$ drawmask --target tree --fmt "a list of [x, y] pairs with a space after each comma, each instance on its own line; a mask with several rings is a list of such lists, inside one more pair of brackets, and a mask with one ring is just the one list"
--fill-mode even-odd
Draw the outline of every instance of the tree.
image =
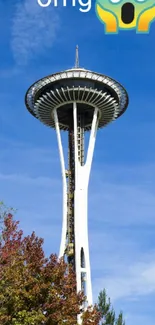
[[99, 313], [100, 311], [101, 319], [101, 324], [104, 325], [125, 325], [125, 323], [123, 320], [123, 315], [121, 311], [117, 319], [115, 316], [115, 313], [113, 308], [111, 305], [111, 303], [110, 298], [107, 298], [106, 290], [104, 288], [104, 290], [100, 292], [98, 299], [98, 305], [97, 303], [98, 309]]
[[[13, 220], [13, 216], [9, 213], [4, 215], [4, 226], [2, 231], [0, 245], [0, 324], [7, 325], [61, 325], [65, 323], [68, 325], [75, 325], [77, 317], [81, 310], [81, 306], [85, 299], [82, 293], [76, 293], [76, 286], [75, 275], [70, 267], [65, 263], [63, 259], [58, 260], [57, 256], [52, 254], [49, 258], [45, 258], [43, 248], [43, 239], [37, 237], [34, 232], [29, 236], [23, 237], [23, 231], [18, 229], [19, 223]], [[83, 316], [83, 325], [88, 325], [92, 324], [96, 325], [99, 323], [100, 315], [96, 307], [87, 309]]]
[[2, 238], [2, 229], [4, 229], [4, 220], [6, 216], [10, 213], [12, 213], [16, 211], [16, 210], [10, 207], [5, 206], [3, 202], [4, 201], [0, 201], [0, 241]]
[[86, 298], [82, 293], [76, 293], [76, 280], [75, 275], [71, 267], [67, 265], [63, 259], [58, 259], [57, 255], [51, 254], [50, 258], [45, 257], [43, 249], [43, 239], [36, 236], [34, 232], [29, 236], [24, 237], [23, 232], [19, 227], [19, 222], [14, 220], [12, 213], [13, 209], [7, 209], [1, 202], [0, 207], [1, 236], [0, 239], [0, 325], [64, 325], [65, 322], [68, 325], [77, 325], [77, 314], [82, 314], [82, 325], [99, 325], [101, 320], [101, 325], [125, 325], [121, 312], [116, 320], [115, 313], [109, 298], [107, 299], [106, 290], [100, 292], [97, 305], [88, 307], [86, 311], [81, 308]]
[[123, 314], [121, 311], [120, 313], [117, 320], [116, 321], [116, 325], [125, 325], [125, 321], [123, 319]]

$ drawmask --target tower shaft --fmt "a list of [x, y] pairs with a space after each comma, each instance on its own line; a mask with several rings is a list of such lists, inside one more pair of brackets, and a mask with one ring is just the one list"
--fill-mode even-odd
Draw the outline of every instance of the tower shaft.
[[[128, 94], [122, 85], [110, 77], [85, 69], [79, 67], [79, 54], [77, 45], [76, 51], [74, 68], [52, 74], [41, 79], [35, 82], [28, 90], [25, 97], [25, 103], [28, 110], [33, 116], [47, 126], [56, 129], [62, 174], [63, 188], [63, 213], [62, 230], [59, 257], [65, 256], [69, 264], [71, 264], [76, 274], [77, 292], [83, 291], [87, 299], [88, 305], [92, 305], [92, 293], [88, 237], [88, 215], [87, 211], [88, 197], [88, 187], [97, 129], [101, 129], [121, 116], [125, 111], [128, 105]], [[68, 163], [66, 167], [61, 137], [61, 130], [68, 132]], [[90, 131], [90, 136], [87, 154], [84, 149], [84, 139], [85, 131]]]
[[84, 149], [84, 114], [78, 110], [78, 105], [75, 101], [73, 104], [73, 116], [68, 135], [68, 169], [66, 173], [59, 123], [56, 108], [54, 111], [54, 117], [59, 149], [61, 164], [63, 183], [63, 223], [60, 250], [59, 256], [61, 257], [66, 254], [69, 263], [72, 264], [76, 273], [77, 291], [78, 292], [82, 290], [87, 297], [87, 302], [90, 306], [92, 303], [92, 293], [91, 278], [89, 254], [87, 209], [88, 197], [88, 189], [89, 179], [93, 155], [98, 124], [98, 108], [94, 109], [92, 124], [87, 154], [85, 160]]

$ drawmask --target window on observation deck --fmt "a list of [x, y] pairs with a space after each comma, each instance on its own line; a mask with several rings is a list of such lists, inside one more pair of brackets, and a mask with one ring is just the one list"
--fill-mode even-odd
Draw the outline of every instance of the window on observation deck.
[[66, 79], [60, 80], [60, 81], [55, 83], [52, 85], [51, 85], [53, 90], [57, 89], [69, 87], [72, 88], [73, 86], [75, 87], [79, 87], [79, 86], [83, 88], [85, 87], [90, 88], [90, 87], [94, 88], [94, 81], [84, 79], [80, 79], [76, 78], [78, 79], [72, 78], [74, 79]]
[[111, 95], [115, 98], [117, 99], [117, 95], [114, 90], [113, 90], [108, 86], [107, 86], [100, 82], [94, 80], [88, 79], [82, 78], [84, 79], [78, 78], [71, 78], [69, 79], [61, 79], [58, 81], [53, 82], [46, 85], [41, 88], [40, 91], [37, 92], [35, 100], [36, 100], [42, 95], [51, 91], [56, 91], [54, 90], [63, 88], [66, 89], [67, 87], [72, 88], [73, 86], [76, 88], [80, 87], [83, 88], [85, 87], [89, 89], [89, 88], [96, 89], [99, 91], [106, 92]]

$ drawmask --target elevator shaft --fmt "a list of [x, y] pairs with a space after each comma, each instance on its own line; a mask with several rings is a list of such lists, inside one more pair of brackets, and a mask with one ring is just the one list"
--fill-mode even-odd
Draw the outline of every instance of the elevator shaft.
[[[73, 120], [72, 122], [68, 132], [68, 164], [67, 181], [68, 179], [67, 186], [67, 239], [67, 255], [68, 263], [72, 265], [74, 270], [75, 270], [75, 242], [74, 221], [74, 202], [75, 180], [75, 156], [74, 139], [74, 135]], [[81, 166], [84, 165], [84, 114], [78, 113], [77, 116], [77, 135], [78, 159], [80, 163]]]

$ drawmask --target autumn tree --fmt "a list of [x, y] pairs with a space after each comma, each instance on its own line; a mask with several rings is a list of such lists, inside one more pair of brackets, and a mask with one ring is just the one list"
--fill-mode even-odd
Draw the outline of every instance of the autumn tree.
[[10, 213], [16, 212], [15, 211], [15, 209], [5, 206], [6, 205], [2, 202], [4, 201], [0, 201], [0, 239], [2, 239], [2, 231], [4, 228], [4, 220], [6, 216]]
[[[70, 267], [61, 259], [59, 261], [56, 255], [52, 255], [48, 258], [45, 257], [43, 249], [43, 239], [37, 237], [34, 232], [30, 236], [24, 237], [22, 230], [18, 229], [18, 222], [14, 221], [11, 213], [4, 215], [4, 226], [1, 233], [0, 248], [0, 325], [61, 325], [65, 323], [68, 325], [73, 325], [77, 324], [77, 315], [82, 311], [81, 307], [85, 299], [82, 293], [76, 293], [76, 286], [75, 275]], [[98, 324], [100, 316], [95, 307], [83, 312], [83, 325]]]
[[85, 312], [82, 307], [86, 299], [82, 293], [76, 293], [76, 279], [73, 270], [63, 260], [52, 254], [49, 258], [45, 257], [43, 249], [43, 239], [37, 237], [34, 232], [29, 236], [24, 237], [23, 232], [19, 227], [19, 222], [15, 221], [12, 214], [13, 209], [7, 209], [1, 202], [0, 207], [0, 297], [0, 325], [65, 325], [77, 325], [77, 315], [82, 313], [82, 325], [112, 325], [125, 325], [121, 312], [116, 320], [114, 309], [111, 306], [110, 298], [108, 300], [105, 289], [100, 293], [97, 306], [90, 306]]

